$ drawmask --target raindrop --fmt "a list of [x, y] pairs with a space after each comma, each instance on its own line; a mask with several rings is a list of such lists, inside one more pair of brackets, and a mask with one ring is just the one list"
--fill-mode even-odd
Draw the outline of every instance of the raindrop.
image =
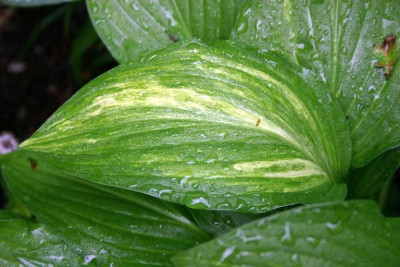
[[238, 211], [247, 211], [248, 206], [246, 201], [242, 199], [238, 199], [236, 205], [235, 209]]
[[237, 24], [238, 25], [236, 29], [236, 34], [239, 35], [244, 34], [248, 29], [248, 21], [246, 17], [241, 17], [243, 18], [238, 19]]
[[291, 259], [293, 263], [292, 267], [293, 266], [301, 266], [300, 259], [299, 261], [299, 256], [297, 254], [293, 254], [291, 258]]
[[343, 231], [343, 227], [341, 223], [341, 221], [339, 221], [339, 222], [335, 224], [335, 223], [330, 222], [326, 223], [326, 226], [331, 233], [336, 234], [337, 234]]
[[185, 204], [189, 207], [192, 208], [203, 209], [207, 209], [211, 207], [211, 206], [209, 203], [208, 196], [206, 193], [202, 192], [188, 192], [185, 197], [184, 200]]
[[307, 237], [306, 240], [311, 246], [315, 248], [316, 247], [317, 247], [320, 241], [318, 241], [320, 240], [314, 237]]
[[139, 11], [140, 8], [139, 7], [137, 3], [134, 3], [132, 6], [135, 11]]
[[231, 246], [231, 247], [226, 248], [221, 257], [219, 260], [219, 262], [222, 262], [231, 255], [232, 255], [236, 247], [235, 246]]
[[290, 222], [286, 222], [284, 228], [284, 233], [280, 240], [283, 244], [288, 246], [292, 246], [294, 245], [296, 241], [292, 234], [291, 229]]

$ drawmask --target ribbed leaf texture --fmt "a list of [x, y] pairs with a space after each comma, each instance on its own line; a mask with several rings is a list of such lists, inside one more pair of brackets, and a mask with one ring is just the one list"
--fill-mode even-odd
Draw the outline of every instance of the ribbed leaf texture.
[[390, 78], [386, 80], [381, 70], [375, 67], [376, 60], [373, 51], [373, 44], [381, 45], [386, 35], [395, 34], [400, 38], [400, 6], [397, 0], [357, 1], [334, 0], [330, 1], [291, 1], [256, 0], [247, 2], [240, 12], [232, 39], [263, 50], [274, 51], [290, 59], [293, 64], [299, 64], [315, 70], [329, 86], [331, 93], [339, 100], [349, 122], [353, 146], [352, 167], [357, 168], [363, 166], [383, 152], [400, 145], [400, 67], [396, 65]]
[[397, 266], [400, 261], [400, 225], [398, 219], [384, 218], [375, 202], [369, 201], [354, 201], [350, 202], [315, 204], [278, 213], [247, 224], [211, 241], [177, 255], [172, 258], [176, 266], [305, 266]]
[[191, 220], [185, 209], [142, 194], [107, 187], [78, 180], [74, 177], [61, 173], [50, 166], [39, 157], [23, 151], [17, 151], [7, 156], [3, 163], [2, 171], [6, 184], [15, 195], [20, 198], [33, 214], [50, 227], [74, 250], [83, 254], [86, 262], [91, 262], [100, 265], [153, 266], [157, 265], [166, 266], [172, 265], [169, 258], [173, 255], [208, 239], [208, 235], [197, 227]]
[[94, 266], [91, 262], [86, 262], [84, 258], [76, 253], [64, 243], [60, 236], [49, 232], [45, 225], [36, 223], [15, 214], [2, 210], [0, 213], [0, 262], [1, 266], [15, 267], [24, 266], [76, 266], [81, 265]]
[[121, 0], [112, 1], [106, 0], [86, 0], [91, 19], [99, 35], [117, 61], [124, 63], [137, 59], [139, 54], [161, 48], [170, 44], [195, 37], [208, 44], [212, 44], [219, 40], [224, 40], [229, 38], [235, 22], [239, 8], [246, 1], [240, 0], [177, 0], [150, 1], [144, 0], [129, 0], [125, 1]]
[[73, 175], [99, 183], [134, 190], [199, 209], [236, 210], [242, 212], [261, 212], [283, 205], [343, 199], [347, 190], [343, 182], [350, 164], [351, 145], [347, 125], [340, 107], [330, 96], [325, 84], [321, 82], [307, 69], [292, 67], [271, 54], [261, 56], [257, 53], [225, 43], [216, 48], [207, 48], [195, 42], [181, 48], [165, 50], [148, 56], [141, 66], [120, 66], [96, 79], [83, 88], [56, 112], [35, 134], [21, 145], [25, 149], [45, 153], [49, 161], [58, 168]]

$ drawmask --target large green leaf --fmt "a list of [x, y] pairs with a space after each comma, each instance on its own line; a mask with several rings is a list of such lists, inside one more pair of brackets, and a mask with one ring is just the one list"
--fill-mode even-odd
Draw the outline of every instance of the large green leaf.
[[76, 266], [84, 264], [91, 266], [93, 264], [85, 261], [85, 259], [77, 254], [62, 241], [61, 237], [50, 232], [45, 225], [36, 223], [6, 211], [0, 211], [0, 265], [9, 267], [14, 266]]
[[9, 155], [2, 167], [4, 178], [9, 187], [39, 219], [57, 232], [67, 244], [84, 255], [86, 260], [98, 264], [113, 264], [117, 266], [126, 265], [159, 265], [166, 266], [171, 264], [169, 260], [171, 256], [200, 242], [207, 240], [208, 236], [184, 215], [184, 210], [179, 207], [145, 195], [124, 190], [112, 188], [85, 182], [59, 172], [35, 155], [21, 151], [17, 151]]
[[400, 227], [399, 220], [385, 219], [379, 211], [378, 207], [373, 201], [355, 201], [351, 202], [315, 204], [286, 211], [252, 222], [218, 238], [172, 257], [172, 261], [178, 266], [298, 266], [397, 266], [400, 261]]
[[349, 196], [352, 198], [360, 198], [373, 195], [375, 193], [382, 187], [384, 183], [390, 179], [395, 173], [397, 168], [400, 167], [400, 148], [395, 148], [387, 151], [375, 159], [365, 166], [361, 168], [350, 171], [348, 184], [349, 186]]
[[96, 79], [83, 88], [56, 112], [32, 137], [21, 145], [25, 149], [46, 153], [52, 164], [66, 172], [96, 182], [141, 192], [199, 209], [221, 209], [245, 212], [262, 212], [278, 206], [301, 202], [305, 203], [335, 199], [343, 199], [346, 193], [345, 185], [341, 183], [346, 176], [350, 161], [351, 147], [347, 126], [340, 108], [331, 98], [324, 83], [316, 81], [312, 73], [305, 69], [293, 68], [273, 55], [260, 55], [225, 43], [217, 48], [203, 47], [197, 43], [191, 43], [181, 49], [162, 51], [148, 57], [142, 66], [120, 66]]
[[77, 0], [0, 0], [0, 4], [8, 5], [12, 6], [25, 7], [33, 7], [37, 6], [50, 5], [63, 3], [68, 2], [79, 1]]
[[106, 0], [86, 0], [91, 19], [99, 35], [117, 61], [123, 63], [136, 59], [140, 53], [151, 51], [173, 43], [195, 37], [207, 43], [214, 43], [218, 40], [224, 39], [228, 39], [231, 33], [238, 11], [244, 0], [166, 0], [162, 1], [132, 0], [123, 1], [123, 0], [112, 1]]
[[290, 1], [257, 0], [247, 2], [240, 12], [232, 39], [240, 41], [263, 50], [274, 51], [286, 56], [293, 62], [314, 69], [327, 83], [331, 91], [340, 102], [349, 121], [353, 144], [353, 167], [361, 167], [384, 151], [400, 145], [400, 67], [395, 68], [391, 77], [386, 81], [381, 70], [374, 67], [375, 61], [372, 47], [374, 43], [381, 44], [385, 36], [392, 34], [400, 35], [400, 6], [398, 0], [372, 0], [354, 1], [336, 0], [314, 1]]

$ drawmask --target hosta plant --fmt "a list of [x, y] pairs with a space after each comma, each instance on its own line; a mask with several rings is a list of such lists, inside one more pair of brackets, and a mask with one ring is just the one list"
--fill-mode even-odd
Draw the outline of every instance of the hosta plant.
[[3, 183], [10, 200], [9, 210], [24, 210], [30, 219], [5, 210], [0, 215], [0, 261], [6, 265], [87, 265], [132, 266], [136, 265], [217, 266], [395, 266], [400, 262], [400, 218], [385, 218], [374, 201], [379, 191], [385, 193], [400, 162], [400, 68], [397, 63], [400, 53], [396, 45], [396, 36], [400, 36], [400, 5], [395, 1], [348, 1], [342, 0], [308, 1], [215, 0], [203, 1], [126, 1], [86, 0], [93, 26], [120, 65], [88, 83], [63, 105], [28, 139], [14, 152], [0, 157]]

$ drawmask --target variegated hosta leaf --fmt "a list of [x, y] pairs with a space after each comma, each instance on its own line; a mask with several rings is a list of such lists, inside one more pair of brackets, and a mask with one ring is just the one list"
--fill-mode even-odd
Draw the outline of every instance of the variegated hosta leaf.
[[[0, 213], [0, 265], [9, 267], [30, 266], [77, 266], [85, 263], [84, 257], [77, 254], [63, 242], [61, 237], [50, 232], [45, 225], [36, 223], [6, 211], [1, 210]], [[95, 265], [87, 262], [86, 265], [93, 266]]]
[[304, 203], [344, 198], [346, 191], [345, 185], [341, 183], [346, 176], [350, 161], [351, 147], [347, 126], [340, 108], [331, 98], [324, 83], [319, 83], [307, 69], [293, 68], [273, 55], [260, 56], [256, 53], [246, 52], [245, 48], [224, 44], [217, 48], [206, 48], [194, 42], [181, 49], [162, 51], [149, 57], [142, 66], [120, 66], [96, 79], [83, 88], [56, 112], [32, 137], [22, 144], [22, 148], [47, 154], [51, 163], [66, 172], [99, 183], [134, 190], [199, 209], [219, 209], [258, 212], [266, 211], [275, 207], [299, 202]]
[[176, 266], [318, 266], [397, 266], [400, 261], [400, 219], [384, 218], [380, 212], [378, 206], [373, 201], [352, 201], [350, 202], [314, 204], [278, 213], [247, 224], [211, 241], [176, 255], [172, 259]]
[[139, 54], [157, 49], [173, 43], [195, 37], [206, 43], [212, 44], [219, 40], [228, 39], [234, 26], [238, 11], [244, 0], [160, 0], [117, 0], [113, 1], [105, 0], [87, 0], [87, 5], [92, 22], [99, 35], [117, 61], [124, 63], [137, 59]]
[[372, 195], [378, 191], [384, 184], [387, 181], [394, 175], [396, 171], [400, 166], [400, 147], [387, 151], [375, 159], [365, 166], [361, 168], [350, 171], [348, 184], [349, 188], [349, 196], [352, 198], [361, 198]]
[[292, 62], [314, 69], [327, 83], [331, 91], [339, 101], [349, 121], [353, 144], [353, 153], [352, 166], [356, 168], [363, 166], [381, 153], [389, 149], [400, 145], [400, 66], [395, 68], [390, 78], [386, 80], [381, 70], [375, 67], [376, 60], [373, 51], [373, 45], [382, 43], [386, 35], [395, 34], [400, 38], [400, 5], [398, 0], [377, 0], [349, 1], [343, 0], [309, 1], [292, 1], [256, 0], [247, 2], [240, 12], [232, 39], [240, 41], [263, 50], [275, 51], [289, 58]]
[[50, 166], [37, 155], [19, 150], [8, 155], [6, 160], [2, 165], [2, 171], [5, 181], [12, 192], [23, 201], [26, 206], [43, 222], [54, 230], [75, 251], [80, 253], [87, 263], [92, 262], [97, 265], [134, 266], [150, 265], [167, 266], [171, 265], [169, 258], [173, 255], [208, 239], [208, 235], [197, 227], [185, 214], [187, 211], [178, 206], [142, 194], [95, 184], [61, 173]]

